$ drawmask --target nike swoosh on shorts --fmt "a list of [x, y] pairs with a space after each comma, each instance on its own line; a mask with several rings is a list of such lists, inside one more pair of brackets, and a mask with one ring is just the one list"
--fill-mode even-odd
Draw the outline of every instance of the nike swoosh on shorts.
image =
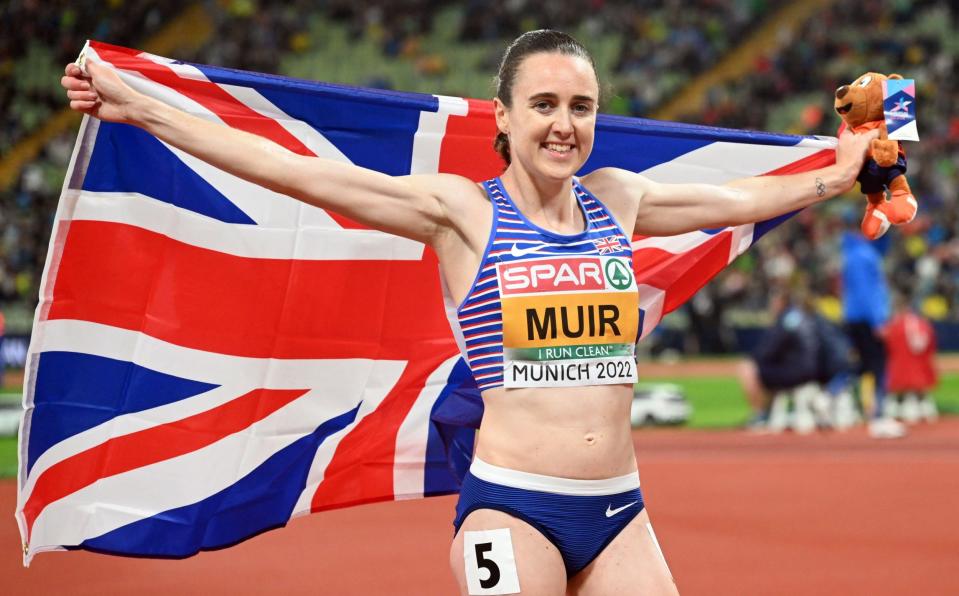
[[639, 502], [635, 501], [617, 508], [612, 510], [610, 503], [608, 506], [605, 514], [607, 518], [613, 517], [613, 516]]

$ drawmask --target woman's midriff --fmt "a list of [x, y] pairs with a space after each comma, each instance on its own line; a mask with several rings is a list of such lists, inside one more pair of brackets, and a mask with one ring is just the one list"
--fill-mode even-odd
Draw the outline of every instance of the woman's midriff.
[[624, 475], [637, 470], [629, 416], [633, 389], [628, 384], [566, 388], [506, 389], [500, 387], [483, 393], [485, 411], [477, 440], [476, 455], [490, 464], [517, 470], [566, 478], [597, 479]]

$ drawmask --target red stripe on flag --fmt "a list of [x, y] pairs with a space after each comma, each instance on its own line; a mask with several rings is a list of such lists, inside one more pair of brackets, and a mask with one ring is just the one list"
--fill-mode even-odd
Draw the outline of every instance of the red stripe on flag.
[[229, 126], [267, 138], [300, 155], [316, 155], [275, 120], [264, 116], [233, 97], [217, 84], [209, 81], [182, 77], [167, 65], [143, 58], [128, 51], [119, 51], [113, 46], [98, 43], [93, 46], [101, 58], [121, 69], [136, 72], [153, 81], [168, 87], [195, 101], [215, 114]]
[[477, 182], [489, 179], [499, 175], [503, 172], [505, 165], [502, 159], [493, 149], [493, 141], [497, 133], [497, 129], [493, 114], [493, 103], [488, 100], [468, 99], [468, 111], [466, 116], [451, 115], [448, 119], [445, 136], [441, 147], [438, 171], [444, 173], [458, 174]]
[[359, 358], [408, 360], [411, 343], [426, 343], [439, 349], [455, 345], [445, 315], [435, 256], [429, 249], [421, 261], [321, 261], [245, 258], [193, 246], [134, 226], [106, 222], [73, 221], [62, 255], [48, 318], [84, 320], [143, 333], [176, 345], [224, 354], [261, 358]]
[[31, 530], [36, 517], [50, 504], [90, 485], [99, 480], [195, 451], [248, 427], [305, 394], [308, 390], [276, 390], [258, 389], [213, 409], [173, 422], [145, 430], [114, 438], [59, 462], [52, 466], [39, 477], [23, 510], [27, 525]]
[[[667, 288], [663, 314], [679, 306], [710, 280], [714, 275], [727, 266], [730, 249], [731, 232], [722, 232], [706, 242], [686, 252], [674, 255], [660, 249], [648, 248], [637, 250], [634, 254], [634, 261], [643, 264], [636, 276], [637, 284], [644, 284], [659, 288]], [[647, 268], [647, 262], [652, 264]]]
[[322, 482], [314, 493], [311, 504], [311, 512], [385, 500], [394, 499], [394, 461], [397, 433], [438, 362], [446, 361], [458, 351], [454, 345], [451, 350], [438, 354], [434, 352], [427, 355], [424, 350], [417, 350], [421, 357], [412, 357], [404, 373], [379, 407], [363, 419], [338, 445], [333, 458], [325, 470]]
[[763, 175], [783, 175], [810, 171], [831, 165], [835, 163], [835, 150], [831, 149], [824, 149], [806, 157], [768, 172]]

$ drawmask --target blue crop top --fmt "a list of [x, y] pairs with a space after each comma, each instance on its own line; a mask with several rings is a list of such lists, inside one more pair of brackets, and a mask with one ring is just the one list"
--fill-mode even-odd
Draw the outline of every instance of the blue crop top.
[[493, 207], [493, 225], [479, 270], [466, 298], [457, 308], [447, 296], [447, 314], [460, 348], [481, 391], [497, 387], [555, 387], [631, 383], [636, 381], [635, 347], [640, 323], [637, 289], [629, 240], [603, 204], [574, 179], [573, 190], [586, 221], [585, 231], [572, 235], [557, 234], [534, 225], [518, 210], [498, 178], [483, 183]]

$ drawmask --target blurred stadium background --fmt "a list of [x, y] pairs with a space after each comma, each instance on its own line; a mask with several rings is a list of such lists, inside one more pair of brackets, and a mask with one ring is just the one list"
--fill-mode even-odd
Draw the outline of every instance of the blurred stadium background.
[[[333, 82], [482, 98], [492, 96], [491, 80], [505, 43], [524, 30], [548, 26], [571, 31], [593, 49], [603, 81], [610, 88], [604, 112], [797, 134], [835, 134], [839, 120], [831, 108], [834, 88], [868, 70], [898, 72], [917, 80], [921, 143], [909, 145], [909, 179], [922, 207], [915, 222], [894, 230], [884, 265], [889, 284], [907, 295], [918, 310], [936, 323], [941, 351], [959, 350], [959, 116], [954, 109], [959, 96], [955, 74], [959, 40], [954, 34], [959, 10], [948, 1], [881, 0], [778, 2], [770, 0], [715, 0], [696, 3], [581, 0], [545, 6], [525, 0], [459, 1], [402, 0], [393, 2], [339, 0], [272, 3], [252, 0], [178, 1], [41, 2], [15, 0], [4, 4], [1, 21], [7, 34], [0, 38], [0, 305], [7, 324], [1, 359], [12, 369], [22, 366], [53, 216], [79, 119], [66, 109], [58, 81], [63, 64], [71, 60], [89, 37], [185, 60]], [[642, 348], [655, 357], [722, 355], [748, 352], [770, 320], [765, 305], [771, 287], [787, 284], [808, 289], [824, 316], [839, 322], [841, 287], [839, 237], [843, 217], [860, 217], [863, 198], [856, 192], [799, 215], [738, 260], [680, 311], [668, 317]]]
[[[226, 0], [152, 2], [147, 0], [70, 1], [6, 0], [0, 9], [0, 272], [0, 309], [7, 323], [0, 358], [7, 368], [0, 397], [6, 404], [19, 402], [22, 371], [53, 215], [80, 119], [66, 107], [59, 80], [64, 63], [73, 60], [88, 37], [183, 60], [346, 84], [482, 98], [492, 96], [492, 78], [505, 44], [522, 31], [549, 26], [571, 32], [593, 51], [602, 80], [610, 89], [603, 112], [803, 135], [835, 135], [839, 120], [831, 108], [834, 89], [868, 70], [898, 72], [917, 81], [920, 143], [908, 144], [910, 182], [920, 204], [920, 214], [911, 224], [893, 230], [884, 265], [887, 281], [936, 325], [941, 352], [959, 351], [959, 101], [957, 76], [959, 7], [950, 0], [702, 0], [698, 2], [593, 0], [542, 3], [529, 0], [398, 0], [390, 3], [365, 0], [286, 1]], [[752, 348], [770, 321], [766, 303], [772, 287], [804, 288], [825, 318], [841, 321], [841, 253], [838, 240], [844, 217], [861, 217], [864, 200], [857, 190], [793, 218], [729, 267], [681, 310], [669, 316], [642, 348], [648, 361], [719, 359], [719, 365], [693, 377], [660, 365], [653, 376], [681, 384], [693, 404], [693, 427], [735, 427], [746, 421], [749, 411], [728, 364]], [[959, 412], [959, 374], [946, 372], [937, 393], [941, 412]], [[0, 476], [16, 474], [15, 439], [0, 439]]]

